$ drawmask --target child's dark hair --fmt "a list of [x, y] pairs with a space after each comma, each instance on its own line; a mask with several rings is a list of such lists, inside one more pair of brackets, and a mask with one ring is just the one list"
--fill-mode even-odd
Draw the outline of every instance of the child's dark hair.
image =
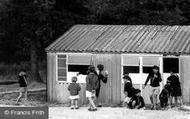
[[103, 71], [104, 69], [104, 65], [100, 64], [98, 64], [97, 67], [99, 71]]
[[75, 77], [72, 77], [72, 82], [77, 82], [77, 77], [73, 76]]
[[95, 72], [95, 67], [92, 65], [91, 64], [88, 68], [88, 71], [91, 72]]

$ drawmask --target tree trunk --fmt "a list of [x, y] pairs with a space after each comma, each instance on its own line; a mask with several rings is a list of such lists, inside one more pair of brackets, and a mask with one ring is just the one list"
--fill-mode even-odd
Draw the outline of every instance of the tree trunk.
[[44, 83], [44, 82], [41, 78], [39, 73], [38, 58], [37, 53], [37, 49], [35, 43], [31, 43], [30, 51], [30, 55], [31, 67], [32, 76], [34, 81]]

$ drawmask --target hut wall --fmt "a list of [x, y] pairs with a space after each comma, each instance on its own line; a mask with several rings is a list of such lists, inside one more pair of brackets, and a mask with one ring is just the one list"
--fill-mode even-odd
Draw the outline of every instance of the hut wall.
[[190, 103], [190, 57], [188, 56], [184, 56], [180, 57], [180, 71], [181, 85], [182, 89], [183, 101], [186, 103]]
[[55, 60], [56, 56], [55, 53], [47, 53], [47, 93], [48, 101], [53, 101], [53, 93], [55, 92], [53, 83], [55, 79], [56, 72], [54, 71], [56, 71], [55, 69], [56, 67], [55, 66], [55, 62], [56, 58]]

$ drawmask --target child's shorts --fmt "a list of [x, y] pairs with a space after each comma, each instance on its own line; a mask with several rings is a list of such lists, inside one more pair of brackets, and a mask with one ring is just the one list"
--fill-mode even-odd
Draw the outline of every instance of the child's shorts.
[[159, 95], [160, 91], [160, 87], [158, 86], [159, 87], [154, 87], [150, 86], [150, 90], [151, 94], [158, 95]]
[[95, 97], [95, 91], [94, 93], [89, 91], [86, 91], [86, 97], [89, 98]]
[[21, 87], [20, 90], [21, 93], [23, 93], [27, 92], [27, 87]]
[[70, 96], [69, 98], [72, 100], [79, 99], [79, 95], [74, 95], [76, 96]]

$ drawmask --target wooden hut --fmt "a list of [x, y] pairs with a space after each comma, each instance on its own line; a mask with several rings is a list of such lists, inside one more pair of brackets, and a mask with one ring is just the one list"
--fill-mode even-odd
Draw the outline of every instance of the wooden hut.
[[180, 76], [181, 85], [182, 87], [183, 100], [186, 104], [190, 102], [190, 31], [190, 26], [172, 26], [138, 25], [76, 25], [71, 28], [47, 48], [46, 47], [47, 55], [47, 71], [48, 93], [48, 97], [49, 101], [54, 101], [62, 103], [69, 103], [69, 93], [67, 89], [70, 82], [71, 77], [80, 72], [82, 74], [78, 76], [78, 82], [81, 85], [82, 89], [80, 93], [80, 104], [86, 104], [85, 91], [85, 80], [87, 67], [91, 64], [97, 65], [98, 64], [103, 64], [105, 68], [109, 72], [109, 76], [107, 84], [102, 84], [100, 97], [104, 104], [120, 104], [124, 97], [123, 92], [123, 83], [122, 78], [125, 71], [129, 72], [135, 87], [142, 90], [142, 94], [146, 102], [149, 103], [148, 93], [148, 87], [143, 90], [142, 87], [150, 70], [153, 65], [159, 65], [161, 74], [163, 80], [161, 84], [161, 88], [163, 87], [169, 74], [169, 69], [174, 68], [176, 73]]

